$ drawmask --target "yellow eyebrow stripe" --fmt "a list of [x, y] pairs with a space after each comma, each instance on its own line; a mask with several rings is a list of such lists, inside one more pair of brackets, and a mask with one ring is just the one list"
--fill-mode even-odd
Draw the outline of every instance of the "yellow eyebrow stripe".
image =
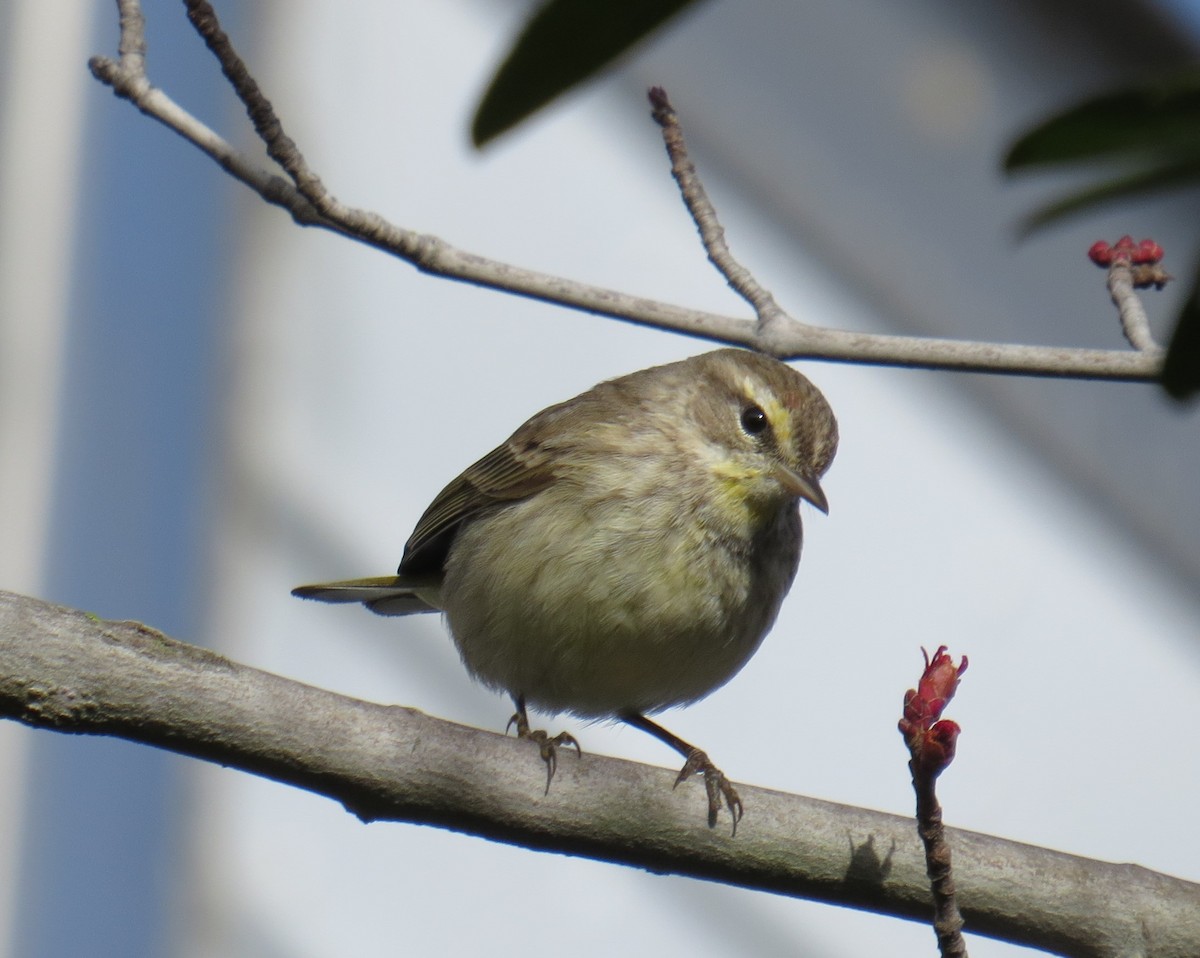
[[741, 383], [743, 393], [748, 400], [758, 405], [766, 415], [778, 444], [782, 449], [790, 448], [793, 439], [791, 431], [792, 419], [788, 409], [772, 394], [761, 395], [755, 381], [745, 377]]

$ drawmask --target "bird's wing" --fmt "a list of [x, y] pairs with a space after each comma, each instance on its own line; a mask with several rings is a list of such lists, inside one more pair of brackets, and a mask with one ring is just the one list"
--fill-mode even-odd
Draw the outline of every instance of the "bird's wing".
[[492, 506], [530, 497], [554, 482], [553, 458], [544, 447], [544, 439], [552, 433], [553, 425], [569, 412], [575, 399], [543, 411], [523, 425], [511, 438], [468, 468], [441, 491], [423, 514], [407, 543], [399, 570], [401, 575], [429, 574], [441, 569], [459, 524], [469, 517]]

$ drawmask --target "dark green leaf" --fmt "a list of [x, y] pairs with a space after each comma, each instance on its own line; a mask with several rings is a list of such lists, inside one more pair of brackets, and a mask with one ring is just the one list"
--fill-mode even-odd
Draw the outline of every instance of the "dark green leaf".
[[1141, 154], [1176, 159], [1183, 154], [1200, 155], [1200, 70], [1191, 69], [1156, 81], [1126, 88], [1087, 100], [1030, 130], [1013, 144], [1004, 162], [1007, 171], [1034, 165], [1057, 164], [1114, 157], [1123, 154]]
[[1170, 341], [1162, 375], [1162, 383], [1169, 395], [1178, 400], [1187, 400], [1200, 391], [1200, 281], [1198, 281], [1184, 307]]
[[1133, 196], [1200, 182], [1200, 154], [1173, 164], [1152, 167], [1094, 185], [1041, 208], [1025, 220], [1021, 228], [1021, 234], [1027, 234], [1050, 223], [1088, 208]]
[[497, 72], [475, 114], [472, 125], [472, 140], [478, 147], [498, 136], [582, 80], [589, 78], [668, 20], [699, 0], [549, 0], [532, 16], [506, 59]]

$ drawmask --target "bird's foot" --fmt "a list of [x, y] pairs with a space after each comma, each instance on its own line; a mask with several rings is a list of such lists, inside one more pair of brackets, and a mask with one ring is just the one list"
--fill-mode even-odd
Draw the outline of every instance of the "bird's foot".
[[550, 784], [557, 768], [557, 757], [559, 749], [565, 747], [573, 747], [581, 758], [582, 752], [578, 742], [570, 733], [561, 732], [551, 737], [546, 731], [539, 729], [531, 729], [523, 703], [518, 703], [518, 710], [510, 719], [506, 728], [506, 732], [515, 726], [518, 738], [531, 740], [538, 745], [541, 757], [546, 766], [547, 773], [545, 794], [548, 794]]
[[744, 810], [742, 802], [736, 790], [720, 769], [715, 766], [704, 751], [693, 746], [639, 712], [630, 710], [619, 714], [620, 720], [650, 734], [669, 746], [685, 758], [685, 763], [675, 781], [675, 787], [693, 775], [703, 773], [708, 801], [708, 822], [710, 829], [715, 826], [721, 807], [727, 807], [732, 819], [732, 836], [736, 836], [737, 825], [743, 816]]
[[704, 751], [693, 747], [687, 754], [685, 763], [676, 779], [675, 787], [693, 775], [703, 774], [708, 801], [708, 823], [710, 828], [715, 827], [719, 812], [723, 806], [727, 807], [732, 819], [732, 834], [736, 835], [737, 826], [744, 813], [743, 804], [735, 788], [722, 771], [712, 762]]

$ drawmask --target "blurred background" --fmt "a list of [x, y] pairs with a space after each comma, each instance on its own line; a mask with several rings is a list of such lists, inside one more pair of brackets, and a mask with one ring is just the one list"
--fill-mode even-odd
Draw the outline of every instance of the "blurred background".
[[[0, 587], [156, 627], [258, 667], [346, 693], [500, 731], [511, 704], [469, 681], [436, 617], [394, 621], [290, 598], [299, 582], [391, 572], [415, 520], [442, 485], [537, 410], [617, 374], [701, 352], [708, 344], [435, 279], [327, 233], [301, 229], [90, 78], [87, 56], [117, 53], [113, 3], [6, 0], [0, 21]], [[1083, 256], [1094, 239], [1152, 236], [1168, 249], [1167, 268], [1186, 277], [1200, 249], [1195, 197], [1149, 200], [1016, 239], [1021, 217], [1070, 183], [1063, 175], [1007, 182], [998, 171], [1007, 143], [1047, 113], [1097, 89], [1196, 59], [1200, 4], [1189, 2], [744, 1], [703, 3], [623, 66], [479, 154], [468, 146], [469, 115], [529, 7], [502, 1], [296, 3], [217, 4], [223, 23], [314, 168], [337, 197], [487, 257], [707, 310], [749, 314], [708, 265], [676, 193], [643, 92], [654, 83], [669, 90], [734, 251], [799, 319], [842, 328], [1092, 347], [1124, 345], [1100, 273]], [[972, 664], [950, 713], [965, 729], [941, 790], [949, 824], [1200, 880], [1194, 824], [1200, 718], [1200, 411], [1170, 406], [1155, 388], [806, 363], [840, 417], [843, 446], [826, 482], [831, 516], [805, 509], [805, 561], [775, 630], [743, 673], [704, 702], [662, 717], [671, 730], [707, 749], [733, 779], [907, 815], [914, 805], [895, 719], [927, 646], [969, 654]], [[0, 953], [5, 956], [304, 956], [490, 953], [896, 956], [933, 954], [930, 928], [821, 905], [488, 843], [424, 827], [361, 823], [334, 802], [282, 785], [118, 741], [58, 735], [0, 724]], [[261, 156], [238, 105], [178, 4], [147, 4], [150, 80], [228, 139]], [[558, 719], [588, 750], [677, 767], [676, 757], [641, 732]], [[1145, 299], [1161, 336], [1187, 291], [1181, 284]], [[1029, 952], [973, 937], [975, 958]], [[541, 766], [529, 755], [531, 797], [541, 789]]]

